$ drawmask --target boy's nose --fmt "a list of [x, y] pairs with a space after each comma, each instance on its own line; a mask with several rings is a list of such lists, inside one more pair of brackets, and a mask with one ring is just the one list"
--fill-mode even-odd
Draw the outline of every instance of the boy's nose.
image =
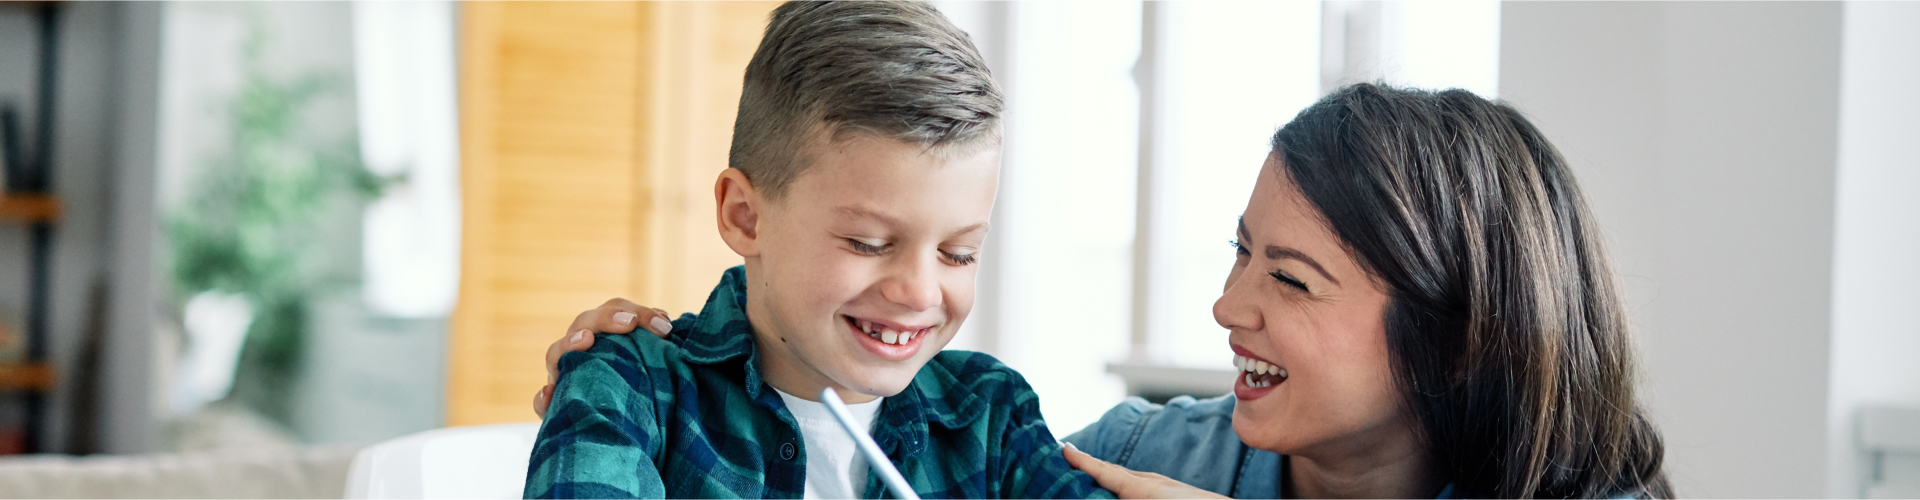
[[939, 284], [933, 273], [918, 266], [911, 266], [888, 280], [882, 289], [883, 296], [889, 301], [906, 307], [914, 311], [925, 311], [938, 307], [941, 303], [941, 292]]

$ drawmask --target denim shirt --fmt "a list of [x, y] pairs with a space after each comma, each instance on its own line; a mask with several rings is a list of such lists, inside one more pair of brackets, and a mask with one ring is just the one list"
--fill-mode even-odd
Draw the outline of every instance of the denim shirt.
[[[1174, 398], [1164, 405], [1156, 405], [1136, 397], [1127, 399], [1109, 410], [1099, 421], [1063, 439], [1090, 455], [1135, 471], [1156, 473], [1201, 489], [1232, 498], [1280, 498], [1285, 461], [1283, 455], [1253, 448], [1242, 442], [1232, 428], [1232, 416], [1236, 399], [1229, 394], [1202, 400], [1184, 396]], [[1437, 498], [1466, 498], [1450, 483], [1438, 494]]]
[[1241, 441], [1232, 429], [1232, 416], [1235, 398], [1230, 394], [1202, 400], [1186, 396], [1176, 397], [1164, 405], [1156, 405], [1139, 398], [1129, 398], [1112, 408], [1099, 421], [1063, 439], [1090, 455], [1135, 471], [1157, 473], [1207, 491], [1234, 498], [1279, 498], [1282, 461], [1279, 454], [1249, 447]]

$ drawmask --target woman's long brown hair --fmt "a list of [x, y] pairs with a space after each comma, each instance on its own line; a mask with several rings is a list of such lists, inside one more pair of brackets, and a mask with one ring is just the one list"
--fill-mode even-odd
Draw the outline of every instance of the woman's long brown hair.
[[1515, 109], [1458, 89], [1434, 93], [1361, 83], [1341, 89], [1308, 108], [1274, 135], [1272, 145], [1288, 174], [1356, 258], [1390, 291], [1386, 332], [1395, 376], [1440, 474], [1467, 493], [1502, 498], [1571, 497], [1669, 497], [1673, 493], [1662, 469], [1663, 441], [1636, 400], [1634, 352], [1620, 295], [1597, 225], [1562, 157], [1532, 124]]

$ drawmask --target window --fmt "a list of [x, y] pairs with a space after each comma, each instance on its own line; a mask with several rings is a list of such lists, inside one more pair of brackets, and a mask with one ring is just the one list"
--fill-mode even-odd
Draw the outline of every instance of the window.
[[1228, 244], [1276, 128], [1331, 88], [1348, 82], [1377, 80], [1426, 88], [1461, 87], [1491, 96], [1497, 84], [1498, 2], [1260, 2], [942, 3], [938, 6], [979, 43], [1008, 95], [1007, 139], [1000, 195], [974, 312], [953, 347], [990, 352], [1020, 371], [1040, 394], [1047, 420], [1060, 436], [1093, 422], [1124, 395], [1217, 395], [1229, 390], [1232, 378], [1224, 332], [1210, 314], [1233, 259]]

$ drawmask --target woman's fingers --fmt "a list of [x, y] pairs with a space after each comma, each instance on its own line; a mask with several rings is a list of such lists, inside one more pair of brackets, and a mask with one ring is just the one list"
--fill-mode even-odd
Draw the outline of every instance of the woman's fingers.
[[551, 385], [557, 382], [558, 371], [557, 366], [558, 359], [568, 352], [588, 350], [594, 343], [595, 326], [598, 317], [611, 315], [603, 310], [607, 307], [602, 307], [580, 313], [563, 336], [551, 344], [545, 353], [544, 362], [548, 377], [547, 384]]
[[1079, 450], [1070, 443], [1064, 443], [1063, 454], [1071, 466], [1093, 477], [1100, 486], [1114, 492], [1123, 498], [1131, 498], [1122, 491], [1131, 487], [1137, 480], [1130, 470], [1112, 464], [1099, 459]]
[[614, 298], [576, 319], [575, 325], [569, 331], [587, 329], [599, 333], [608, 333], [621, 334], [633, 332], [637, 328], [644, 328], [659, 337], [664, 337], [672, 330], [671, 319], [664, 310], [642, 306], [621, 298]]
[[1220, 495], [1179, 482], [1158, 474], [1137, 472], [1101, 460], [1079, 450], [1070, 443], [1065, 443], [1063, 454], [1069, 464], [1093, 477], [1100, 486], [1113, 492], [1117, 496], [1124, 499], [1163, 498], [1225, 498]]
[[642, 306], [621, 298], [614, 298], [591, 310], [584, 311], [577, 316], [563, 336], [551, 344], [545, 353], [544, 360], [548, 376], [547, 387], [536, 394], [535, 405], [537, 414], [545, 415], [546, 399], [551, 397], [551, 388], [557, 382], [558, 372], [557, 361], [568, 352], [587, 350], [593, 346], [595, 333], [624, 334], [632, 332], [637, 328], [642, 328], [658, 337], [666, 337], [673, 329], [668, 315], [664, 310]]
[[551, 401], [551, 396], [554, 385], [546, 385], [536, 392], [533, 402], [534, 411], [542, 419], [544, 419]]

